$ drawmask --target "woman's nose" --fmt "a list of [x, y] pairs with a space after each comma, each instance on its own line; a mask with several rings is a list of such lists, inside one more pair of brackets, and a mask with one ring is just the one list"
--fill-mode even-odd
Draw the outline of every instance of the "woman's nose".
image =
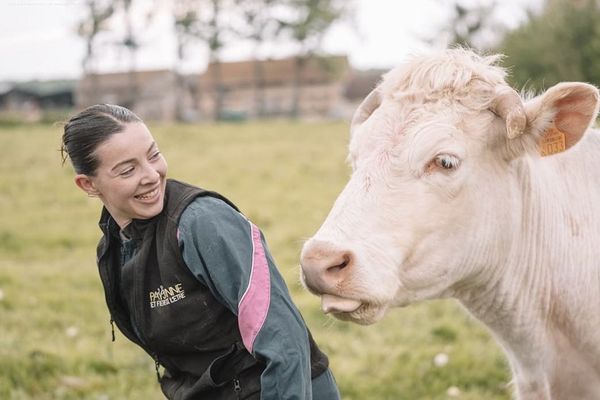
[[143, 175], [141, 181], [142, 184], [145, 184], [154, 183], [159, 179], [160, 175], [159, 171], [152, 165], [148, 163], [144, 165], [143, 171]]

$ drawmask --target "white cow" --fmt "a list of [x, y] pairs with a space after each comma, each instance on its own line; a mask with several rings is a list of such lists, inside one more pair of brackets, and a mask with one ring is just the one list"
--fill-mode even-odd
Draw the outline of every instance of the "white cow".
[[349, 159], [354, 172], [319, 231], [306, 243], [301, 254], [302, 278], [307, 288], [321, 297], [322, 309], [340, 319], [367, 325], [378, 321], [389, 307], [402, 306], [426, 299], [456, 297], [474, 316], [487, 325], [504, 349], [511, 365], [517, 399], [600, 399], [600, 134], [590, 128], [598, 112], [599, 96], [597, 88], [586, 83], [560, 83], [538, 97], [525, 101], [505, 83], [505, 71], [497, 65], [500, 56], [482, 57], [466, 50], [457, 49], [415, 58], [386, 74], [376, 89], [363, 102], [352, 120]]

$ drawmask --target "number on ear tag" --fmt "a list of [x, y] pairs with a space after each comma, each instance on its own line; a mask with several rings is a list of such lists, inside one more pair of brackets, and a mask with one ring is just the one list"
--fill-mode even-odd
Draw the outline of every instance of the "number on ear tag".
[[541, 156], [546, 156], [551, 155], [565, 151], [566, 147], [565, 134], [554, 127], [552, 127], [541, 137], [539, 143]]

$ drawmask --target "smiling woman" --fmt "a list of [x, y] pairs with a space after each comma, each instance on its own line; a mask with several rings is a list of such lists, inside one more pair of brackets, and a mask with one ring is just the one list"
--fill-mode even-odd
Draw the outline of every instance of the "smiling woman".
[[[153, 357], [163, 393], [170, 399], [339, 399], [339, 394], [325, 354], [320, 351], [289, 296], [288, 290], [271, 257], [261, 232], [224, 196], [167, 178], [167, 164], [147, 126], [129, 110], [116, 105], [96, 105], [86, 109], [72, 118], [64, 127], [62, 150], [64, 158], [69, 157], [75, 170], [75, 184], [90, 196], [99, 198], [104, 205], [100, 221], [103, 236], [98, 246], [97, 261], [111, 319], [126, 336]], [[165, 368], [161, 378], [159, 371], [161, 365]]]
[[150, 218], [162, 212], [166, 182], [167, 164], [152, 136], [145, 125], [141, 122], [131, 122], [124, 126], [123, 131], [98, 145], [94, 153], [100, 163], [93, 175], [80, 173], [75, 176], [75, 184], [90, 195], [99, 197], [110, 214], [121, 228], [127, 226], [133, 218], [142, 219]]

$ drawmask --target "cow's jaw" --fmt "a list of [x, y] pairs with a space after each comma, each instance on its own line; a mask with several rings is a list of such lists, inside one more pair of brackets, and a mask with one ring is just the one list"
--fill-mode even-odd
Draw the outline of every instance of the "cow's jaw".
[[[461, 252], [454, 254], [455, 258], [451, 256], [450, 251], [439, 251], [443, 241], [427, 237], [438, 244], [435, 248], [418, 246], [411, 237], [403, 237], [403, 241], [412, 244], [406, 247], [390, 244], [386, 248], [395, 248], [383, 254], [373, 247], [365, 247], [365, 243], [353, 243], [349, 238], [333, 236], [335, 243], [329, 240], [332, 235], [320, 232], [305, 244], [301, 259], [302, 267], [301, 282], [312, 293], [320, 297], [322, 311], [338, 319], [368, 325], [381, 320], [389, 308], [407, 306], [411, 304], [433, 298], [448, 297], [454, 283], [459, 277], [452, 273], [460, 262]], [[337, 252], [344, 252], [344, 247], [336, 243], [349, 243], [346, 248], [353, 249], [352, 262], [345, 267], [339, 267], [338, 262], [345, 257], [333, 255]], [[328, 277], [328, 270], [332, 271]]]
[[357, 310], [362, 304], [362, 302], [354, 299], [350, 299], [328, 294], [323, 294], [321, 297], [321, 307], [324, 313], [351, 313]]
[[370, 325], [382, 319], [387, 309], [387, 307], [357, 300], [327, 294], [323, 294], [321, 297], [321, 306], [324, 313], [329, 314], [340, 320], [347, 321], [351, 321], [363, 325]]
[[[379, 321], [392, 304], [399, 285], [395, 264], [389, 255], [385, 256], [362, 249], [356, 253], [347, 251], [339, 244], [348, 242], [344, 236], [339, 237], [331, 232], [321, 231], [305, 244], [301, 256], [301, 282], [310, 292], [320, 297], [322, 311], [338, 319], [366, 325]], [[378, 265], [379, 274], [374, 273], [365, 266], [374, 264]], [[360, 248], [350, 243], [349, 248], [357, 249]]]
[[320, 292], [319, 290], [310, 286], [306, 281], [304, 274], [301, 274], [301, 281], [307, 290], [321, 298], [321, 308], [323, 312], [343, 321], [350, 321], [364, 325], [368, 325], [379, 321], [383, 316], [387, 307], [380, 306], [376, 306], [371, 302], [355, 298], [345, 297], [350, 295], [345, 295]]

